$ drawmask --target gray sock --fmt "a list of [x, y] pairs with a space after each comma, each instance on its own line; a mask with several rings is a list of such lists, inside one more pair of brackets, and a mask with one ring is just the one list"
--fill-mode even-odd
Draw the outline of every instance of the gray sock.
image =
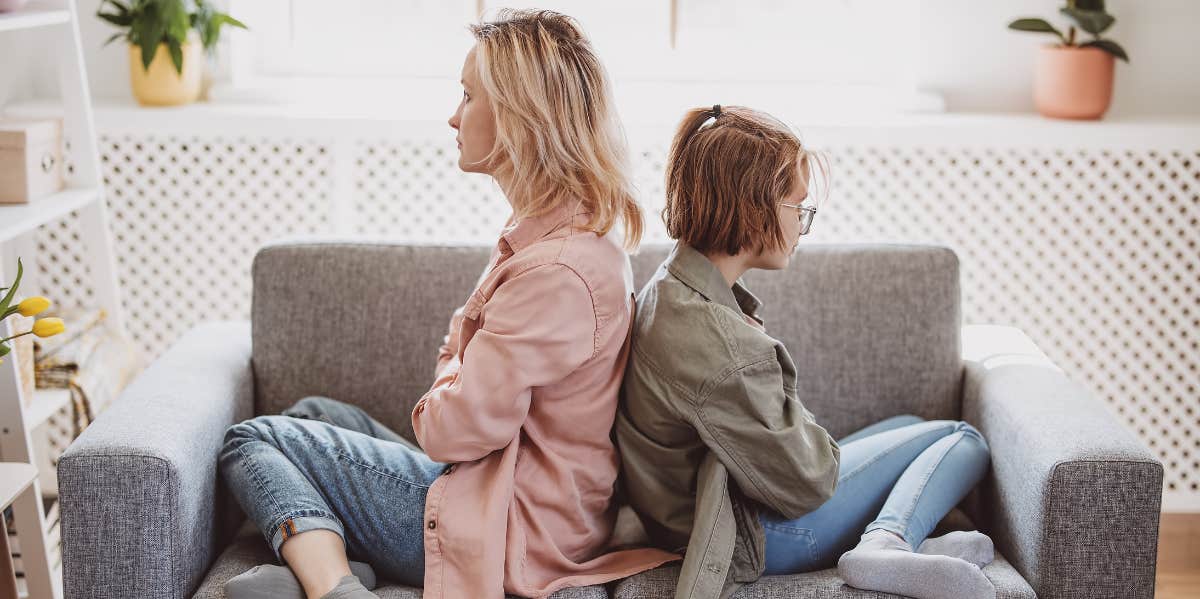
[[321, 599], [379, 599], [378, 596], [372, 593], [354, 576], [344, 576], [334, 588], [324, 595]]
[[838, 573], [848, 585], [858, 588], [903, 595], [920, 599], [995, 599], [995, 588], [978, 567], [971, 563], [955, 557], [914, 553], [908, 543], [885, 530], [876, 529], [863, 534], [858, 545], [841, 556], [838, 563]]
[[939, 537], [927, 538], [917, 549], [917, 553], [943, 555], [962, 559], [982, 568], [992, 562], [994, 558], [994, 548], [992, 540], [986, 535], [978, 531], [953, 531]]
[[[225, 583], [225, 591], [228, 599], [307, 599], [302, 586], [289, 567], [271, 564], [263, 564], [254, 567], [232, 578]], [[367, 563], [349, 561], [350, 569], [366, 588], [371, 589], [375, 587], [376, 581], [372, 568]]]

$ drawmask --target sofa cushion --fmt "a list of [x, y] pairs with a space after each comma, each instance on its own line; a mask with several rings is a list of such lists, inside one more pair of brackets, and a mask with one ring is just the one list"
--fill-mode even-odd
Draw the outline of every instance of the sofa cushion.
[[[225, 599], [224, 585], [229, 579], [257, 565], [266, 563], [277, 564], [274, 555], [262, 535], [251, 521], [247, 520], [239, 529], [233, 541], [212, 565], [192, 599]], [[607, 599], [610, 595], [604, 586], [589, 586], [563, 589], [551, 595], [551, 599]], [[379, 585], [373, 592], [383, 599], [421, 599], [422, 591], [416, 588], [380, 581]]]
[[466, 300], [489, 258], [488, 247], [441, 247], [330, 240], [313, 240], [300, 242], [280, 242], [260, 248], [253, 261], [252, 332], [256, 414], [277, 414], [307, 395], [322, 395], [358, 406], [390, 428], [415, 443], [410, 419], [413, 406], [432, 384], [436, 356], [453, 310]]
[[[437, 350], [453, 310], [466, 299], [487, 262], [490, 247], [436, 247], [333, 239], [277, 242], [260, 249], [253, 263], [252, 335], [256, 414], [276, 414], [306, 395], [325, 395], [360, 407], [412, 441], [410, 410], [431, 384]], [[743, 279], [761, 300], [768, 331], [786, 343], [797, 365], [800, 399], [836, 438], [893, 415], [911, 412], [927, 419], [959, 419], [962, 366], [960, 351], [961, 320], [958, 263], [955, 253], [944, 247], [889, 244], [802, 245], [785, 272], [750, 271]], [[639, 289], [669, 252], [670, 245], [646, 245], [631, 259]]]
[[[836, 567], [797, 575], [775, 576], [764, 576], [754, 583], [743, 586], [732, 599], [818, 599], [843, 597], [856, 599], [875, 598], [895, 599], [897, 595], [859, 589], [846, 585], [838, 575]], [[675, 583], [679, 576], [680, 564], [675, 562], [622, 580], [616, 586], [613, 593], [614, 599], [672, 599], [675, 593]], [[983, 568], [983, 572], [993, 583], [997, 592], [996, 599], [1036, 599], [1036, 594], [1028, 583], [997, 550], [992, 562]], [[960, 509], [954, 508], [935, 528], [930, 536], [939, 536], [953, 530], [972, 530], [976, 527]]]

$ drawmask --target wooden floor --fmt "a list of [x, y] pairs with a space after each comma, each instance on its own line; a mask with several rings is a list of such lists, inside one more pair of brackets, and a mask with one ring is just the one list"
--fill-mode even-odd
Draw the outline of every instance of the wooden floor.
[[1179, 513], [1163, 513], [1160, 522], [1160, 536], [1155, 599], [1200, 599], [1200, 513], [1183, 514]]

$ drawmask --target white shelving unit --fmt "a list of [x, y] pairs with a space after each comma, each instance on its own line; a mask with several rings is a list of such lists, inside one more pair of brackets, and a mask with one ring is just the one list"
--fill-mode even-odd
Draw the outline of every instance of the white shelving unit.
[[[81, 223], [81, 242], [85, 244], [86, 268], [92, 273], [96, 304], [104, 309], [112, 326], [124, 329], [124, 323], [108, 224], [90, 95], [85, 68], [75, 0], [41, 0], [15, 12], [0, 14], [0, 35], [13, 31], [31, 31], [31, 35], [46, 36], [55, 52], [61, 92], [61, 108], [57, 115], [63, 119], [63, 131], [70, 137], [73, 172], [66, 174], [66, 189], [24, 204], [0, 206], [0, 281], [12, 282], [18, 255], [22, 259], [24, 273], [18, 296], [26, 296], [39, 289], [34, 230], [78, 210]], [[0, 367], [0, 457], [9, 462], [36, 463], [32, 431], [70, 402], [69, 389], [37, 389], [28, 403], [21, 388], [19, 359], [14, 352]], [[63, 596], [61, 567], [53, 557], [61, 555], [47, 522], [39, 482], [33, 481], [34, 491], [13, 504], [15, 529], [19, 539], [25, 573], [26, 595], [29, 599], [58, 599]], [[14, 334], [10, 320], [0, 321], [0, 338]]]

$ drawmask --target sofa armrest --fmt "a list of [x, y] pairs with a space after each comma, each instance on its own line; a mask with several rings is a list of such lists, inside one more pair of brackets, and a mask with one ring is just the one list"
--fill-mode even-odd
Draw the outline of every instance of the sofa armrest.
[[217, 458], [226, 428], [253, 415], [250, 321], [207, 322], [192, 329], [132, 381], [63, 454], [58, 464], [65, 597], [148, 597], [180, 599], [190, 596], [219, 550], [226, 518], [222, 517], [218, 485]]
[[991, 446], [992, 471], [980, 486], [975, 519], [1041, 598], [1153, 598], [1163, 474], [1162, 463], [1089, 391], [1071, 380], [1018, 328], [974, 324], [963, 328], [964, 381], [963, 418], [978, 427]]

